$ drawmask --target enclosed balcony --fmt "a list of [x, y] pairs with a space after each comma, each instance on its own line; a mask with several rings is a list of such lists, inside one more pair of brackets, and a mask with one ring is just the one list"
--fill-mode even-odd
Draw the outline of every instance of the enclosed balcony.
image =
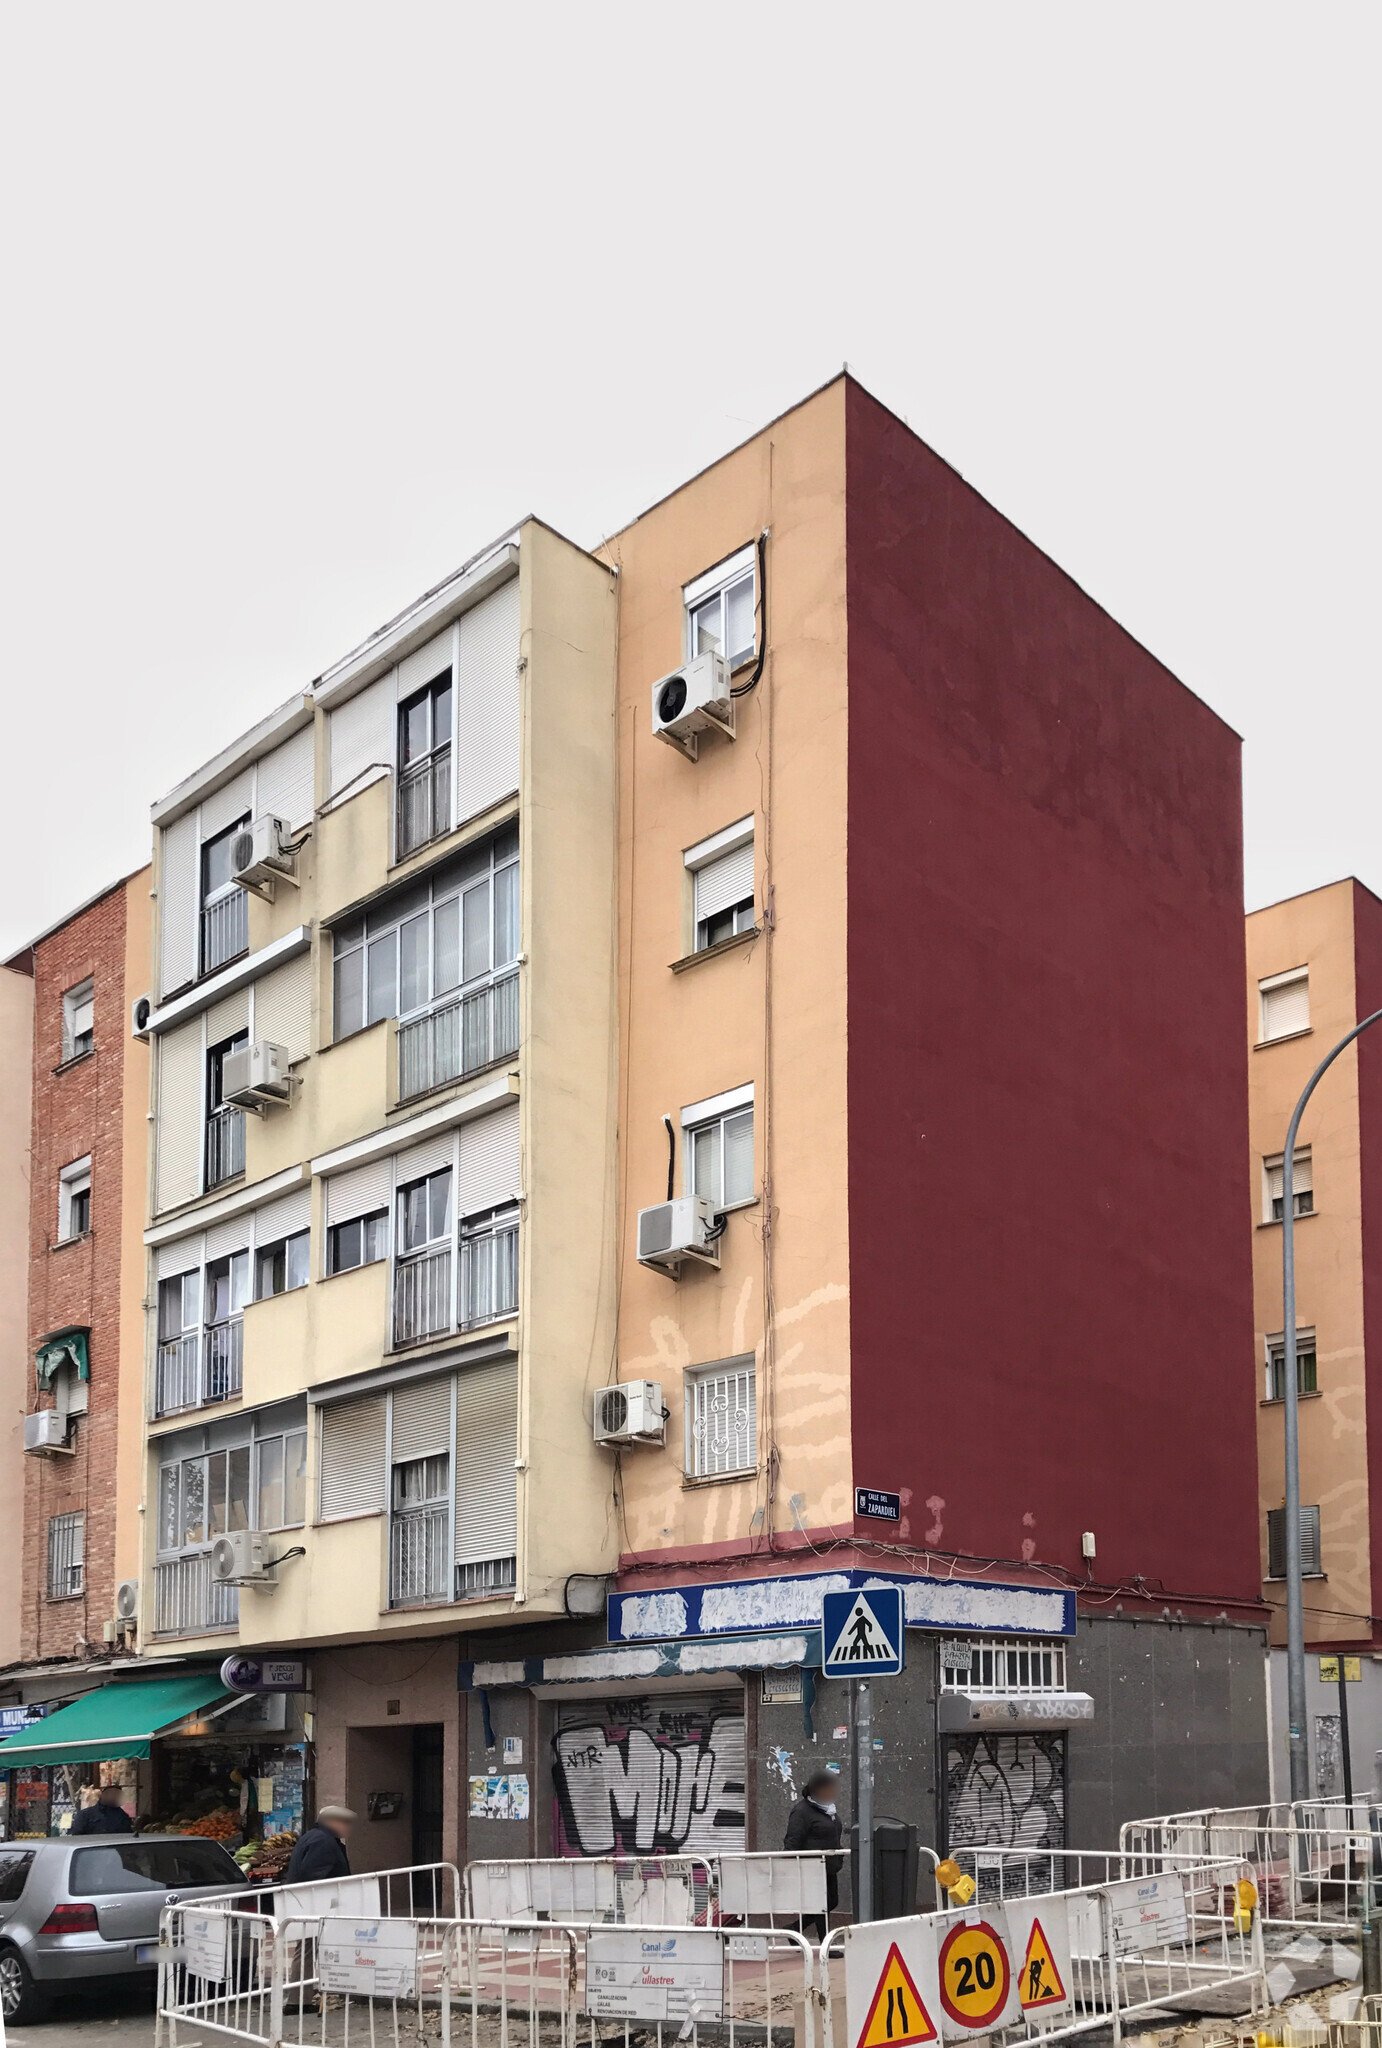
[[464, 994], [398, 1026], [398, 1096], [400, 1103], [428, 1093], [517, 1053], [519, 1032], [518, 973], [513, 971], [480, 988]]

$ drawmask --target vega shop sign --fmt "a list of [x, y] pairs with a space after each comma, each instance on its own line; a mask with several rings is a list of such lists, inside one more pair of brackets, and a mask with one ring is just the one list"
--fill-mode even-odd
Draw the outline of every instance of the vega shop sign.
[[307, 1690], [305, 1666], [301, 1661], [277, 1659], [258, 1659], [235, 1654], [224, 1661], [220, 1670], [221, 1682], [231, 1691], [245, 1693], [270, 1692], [298, 1692]]

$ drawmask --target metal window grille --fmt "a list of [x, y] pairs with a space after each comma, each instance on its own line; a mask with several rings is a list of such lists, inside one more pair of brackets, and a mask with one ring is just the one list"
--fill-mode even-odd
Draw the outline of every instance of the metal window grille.
[[243, 1110], [233, 1107], [223, 1107], [213, 1112], [207, 1119], [205, 1154], [205, 1183], [208, 1190], [242, 1174], [245, 1166], [245, 1122]]
[[[1318, 1576], [1322, 1573], [1321, 1555], [1320, 1510], [1319, 1505], [1301, 1505], [1300, 1510], [1300, 1537], [1303, 1575]], [[1274, 1579], [1284, 1579], [1287, 1571], [1286, 1511], [1284, 1507], [1269, 1510], [1267, 1516], [1268, 1542], [1268, 1577]]]
[[694, 1375], [687, 1382], [688, 1419], [687, 1438], [689, 1476], [707, 1477], [755, 1469], [757, 1460], [755, 1382], [752, 1364]]
[[450, 1246], [427, 1250], [397, 1261], [394, 1274], [393, 1339], [395, 1347], [402, 1347], [447, 1332], [452, 1328], [451, 1279], [452, 1260]]
[[464, 1237], [461, 1249], [461, 1318], [465, 1328], [513, 1313], [517, 1306], [518, 1260], [518, 1227], [516, 1217], [493, 1223]]
[[155, 1376], [155, 1415], [160, 1416], [229, 1399], [243, 1389], [243, 1320], [238, 1316], [200, 1332], [192, 1331], [159, 1344]]
[[160, 1635], [186, 1635], [231, 1628], [238, 1624], [238, 1587], [213, 1582], [210, 1571], [210, 1550], [156, 1563], [154, 1574], [154, 1633]]
[[48, 1522], [48, 1552], [47, 1589], [49, 1598], [56, 1599], [79, 1595], [84, 1589], [84, 1513], [75, 1512], [54, 1516]]
[[449, 830], [451, 807], [451, 750], [449, 740], [443, 747], [402, 769], [398, 777], [397, 828], [397, 856], [401, 859]]
[[449, 1509], [445, 1502], [394, 1514], [390, 1535], [390, 1605], [395, 1607], [447, 1600], [450, 1595]]
[[399, 1102], [431, 1092], [518, 1051], [518, 973], [511, 970], [487, 985], [440, 1005], [425, 1015], [398, 1026]]
[[455, 1568], [455, 1585], [454, 1596], [457, 1600], [483, 1598], [512, 1589], [516, 1584], [516, 1557], [510, 1556], [477, 1562], [458, 1563]]
[[1000, 1638], [976, 1637], [965, 1641], [970, 1663], [951, 1667], [942, 1659], [942, 1689], [992, 1695], [1046, 1693], [1058, 1693], [1066, 1691], [1066, 1647], [1060, 1642], [1031, 1643]]
[[205, 905], [201, 913], [201, 973], [209, 974], [247, 951], [249, 942], [248, 895], [237, 886], [233, 891]]

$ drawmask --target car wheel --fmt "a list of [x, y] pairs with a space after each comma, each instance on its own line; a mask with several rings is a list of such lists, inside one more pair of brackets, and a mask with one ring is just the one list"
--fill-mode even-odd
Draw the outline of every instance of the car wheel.
[[0, 2010], [6, 2025], [25, 2025], [44, 2019], [50, 2008], [50, 1997], [36, 1987], [22, 1956], [13, 1948], [0, 1949]]

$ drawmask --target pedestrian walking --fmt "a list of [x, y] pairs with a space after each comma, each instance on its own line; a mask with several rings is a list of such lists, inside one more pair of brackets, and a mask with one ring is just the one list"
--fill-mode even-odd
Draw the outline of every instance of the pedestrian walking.
[[[783, 1847], [790, 1851], [839, 1851], [842, 1839], [842, 1826], [836, 1807], [837, 1773], [822, 1769], [813, 1773], [806, 1783], [803, 1795], [790, 1810]], [[826, 1854], [826, 1915], [803, 1916], [801, 1924], [803, 1933], [815, 1930], [817, 1941], [823, 1941], [829, 1931], [829, 1916], [838, 1904], [839, 1872], [843, 1862], [842, 1854]]]

